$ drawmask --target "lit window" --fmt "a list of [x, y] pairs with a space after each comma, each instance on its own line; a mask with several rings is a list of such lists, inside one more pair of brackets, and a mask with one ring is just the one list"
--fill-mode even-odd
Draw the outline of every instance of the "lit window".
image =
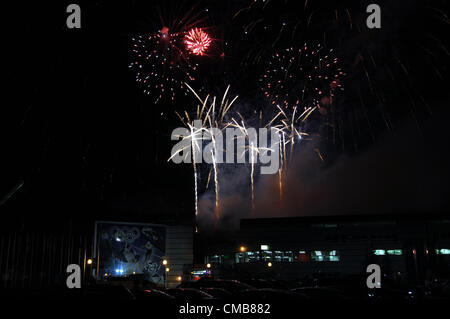
[[312, 261], [323, 261], [323, 256], [321, 251], [314, 251], [312, 252], [311, 253], [311, 257]]
[[339, 259], [340, 259], [337, 251], [336, 250], [332, 250], [331, 252], [330, 250], [328, 257], [329, 261], [339, 261]]
[[436, 249], [436, 254], [445, 255], [450, 255], [450, 249]]
[[269, 250], [269, 245], [261, 245], [261, 250]]
[[242, 253], [237, 253], [236, 256], [236, 263], [243, 263], [244, 261], [244, 254]]
[[246, 255], [245, 261], [248, 262], [252, 262], [259, 261], [260, 259], [260, 252], [258, 251], [254, 252], [247, 252]]
[[340, 260], [339, 256], [329, 256], [329, 261], [339, 261]]
[[386, 251], [382, 249], [375, 249], [377, 250], [373, 250], [373, 254], [376, 255], [385, 255], [386, 253]]
[[402, 255], [402, 250], [400, 249], [394, 249], [392, 250], [387, 250], [387, 254], [390, 255]]
[[264, 257], [262, 257], [264, 261], [268, 261], [272, 260], [272, 251], [267, 251], [269, 250], [265, 251], [262, 252], [263, 256]]
[[293, 260], [293, 256], [292, 251], [285, 251], [283, 257], [283, 261], [286, 262], [292, 262]]
[[274, 260], [278, 262], [282, 261], [283, 257], [283, 253], [280, 251], [275, 251], [274, 254]]
[[338, 251], [334, 250], [330, 251], [315, 251], [311, 252], [311, 259], [314, 261], [339, 261], [340, 259]]

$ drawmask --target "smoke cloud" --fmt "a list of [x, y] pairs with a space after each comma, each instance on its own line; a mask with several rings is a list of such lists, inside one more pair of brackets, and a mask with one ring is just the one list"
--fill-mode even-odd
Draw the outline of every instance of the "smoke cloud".
[[199, 204], [200, 210], [200, 224], [204, 224], [209, 229], [225, 228], [236, 229], [241, 218], [259, 218], [276, 217], [361, 214], [405, 213], [441, 211], [449, 206], [450, 181], [448, 148], [449, 133], [442, 135], [442, 130], [438, 128], [445, 124], [442, 117], [436, 115], [419, 130], [415, 124], [408, 122], [390, 134], [380, 138], [372, 147], [353, 156], [343, 155], [338, 158], [330, 165], [325, 166], [314, 150], [317, 141], [297, 145], [295, 154], [285, 174], [281, 201], [277, 174], [271, 175], [255, 174], [255, 210], [252, 216], [250, 185], [250, 165], [229, 166], [225, 164], [220, 167], [220, 222], [214, 221], [214, 189], [201, 196]]

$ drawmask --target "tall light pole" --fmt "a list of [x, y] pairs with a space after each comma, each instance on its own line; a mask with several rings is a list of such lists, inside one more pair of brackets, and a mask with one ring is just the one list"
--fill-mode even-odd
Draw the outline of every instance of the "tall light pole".
[[167, 267], [168, 263], [167, 259], [163, 259], [162, 262], [161, 262], [164, 267], [164, 287], [167, 288], [167, 276], [166, 274], [170, 269]]

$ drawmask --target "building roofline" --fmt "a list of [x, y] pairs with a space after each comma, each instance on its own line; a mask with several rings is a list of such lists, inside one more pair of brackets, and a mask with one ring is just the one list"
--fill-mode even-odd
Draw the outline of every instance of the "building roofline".
[[327, 223], [325, 224], [340, 223], [376, 222], [381, 222], [416, 221], [445, 220], [450, 220], [450, 214], [442, 212], [429, 212], [427, 213], [393, 213], [373, 214], [361, 215], [363, 214], [347, 215], [332, 215], [310, 216], [284, 217], [260, 218], [251, 219], [247, 218], [240, 220], [240, 230], [244, 229], [248, 227], [260, 226], [283, 225], [314, 224]]

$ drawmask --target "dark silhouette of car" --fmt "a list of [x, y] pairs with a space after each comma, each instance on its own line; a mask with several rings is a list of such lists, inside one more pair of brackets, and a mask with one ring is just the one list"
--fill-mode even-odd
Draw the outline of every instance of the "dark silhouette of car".
[[226, 290], [222, 288], [214, 288], [203, 287], [201, 290], [212, 296], [217, 299], [222, 300], [228, 300], [232, 299], [232, 294]]
[[236, 299], [242, 301], [269, 302], [295, 302], [301, 300], [306, 300], [308, 299], [305, 295], [291, 291], [287, 290], [283, 290], [267, 288], [262, 289], [250, 289], [239, 292], [235, 296]]
[[186, 282], [179, 285], [180, 288], [193, 288], [197, 289], [208, 288], [221, 288], [233, 294], [245, 290], [250, 289], [254, 289], [255, 287], [249, 285], [235, 280], [210, 279], [208, 278], [206, 279], [202, 278], [196, 281]]
[[310, 299], [317, 300], [340, 300], [349, 299], [339, 290], [334, 288], [326, 287], [298, 287], [300, 288], [295, 288], [290, 291], [292, 291], [298, 293], [300, 293], [306, 296]]
[[193, 301], [208, 300], [212, 300], [215, 298], [214, 297], [207, 293], [197, 289], [189, 288], [174, 288], [170, 289], [167, 289], [166, 292], [180, 301]]
[[289, 289], [289, 287], [287, 283], [279, 280], [267, 279], [262, 279], [253, 278], [246, 280], [242, 280], [242, 282], [247, 284], [255, 288], [260, 289], [268, 288], [273, 289], [278, 289], [285, 290]]
[[78, 297], [83, 299], [118, 300], [135, 300], [136, 298], [129, 289], [121, 285], [95, 285], [91, 286], [88, 286], [82, 289]]
[[132, 290], [133, 295], [135, 296], [137, 300], [142, 300], [161, 301], [165, 302], [168, 301], [172, 301], [176, 298], [172, 296], [165, 292], [155, 289], [140, 289], [138, 290]]

